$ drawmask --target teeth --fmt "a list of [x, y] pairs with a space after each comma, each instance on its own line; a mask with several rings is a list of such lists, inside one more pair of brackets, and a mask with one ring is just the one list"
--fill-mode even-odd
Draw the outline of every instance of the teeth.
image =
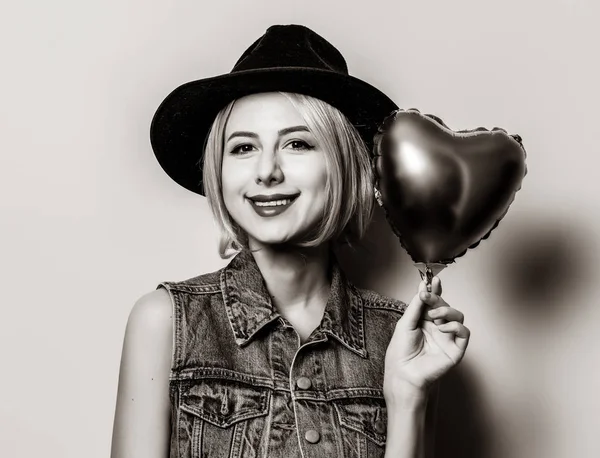
[[258, 206], [265, 207], [272, 207], [284, 205], [287, 205], [291, 203], [292, 199], [284, 199], [286, 200], [281, 200], [265, 202], [261, 202], [255, 201], [254, 204]]

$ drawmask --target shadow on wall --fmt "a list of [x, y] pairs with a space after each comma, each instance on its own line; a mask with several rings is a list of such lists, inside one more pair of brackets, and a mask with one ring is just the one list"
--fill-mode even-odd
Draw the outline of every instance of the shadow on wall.
[[443, 377], [441, 384], [440, 397], [438, 403], [438, 416], [436, 428], [435, 453], [435, 458], [482, 458], [494, 456], [491, 444], [494, 436], [494, 428], [487, 411], [488, 407], [479, 394], [478, 387], [480, 381], [475, 378], [466, 361], [463, 361]]
[[569, 310], [567, 305], [578, 296], [577, 292], [590, 284], [593, 278], [597, 277], [596, 266], [590, 256], [593, 241], [591, 236], [575, 218], [564, 215], [559, 219], [539, 215], [539, 217], [522, 220], [519, 226], [511, 231], [511, 237], [507, 239], [494, 262], [495, 270], [488, 278], [491, 282], [490, 287], [497, 290], [496, 293], [505, 300], [507, 310], [516, 314], [523, 319], [529, 318], [538, 321], [542, 310], [545, 320], [556, 320]]

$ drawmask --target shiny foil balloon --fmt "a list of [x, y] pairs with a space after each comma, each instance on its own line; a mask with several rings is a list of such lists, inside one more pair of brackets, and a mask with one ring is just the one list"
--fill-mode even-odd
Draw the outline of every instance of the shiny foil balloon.
[[404, 247], [423, 274], [426, 269], [429, 278], [487, 237], [505, 215], [517, 192], [526, 173], [525, 152], [519, 136], [508, 134], [501, 128], [452, 131], [437, 116], [421, 114], [417, 109], [396, 111], [386, 118], [375, 137], [373, 165], [376, 178], [375, 192], [378, 201], [385, 211], [388, 222]]

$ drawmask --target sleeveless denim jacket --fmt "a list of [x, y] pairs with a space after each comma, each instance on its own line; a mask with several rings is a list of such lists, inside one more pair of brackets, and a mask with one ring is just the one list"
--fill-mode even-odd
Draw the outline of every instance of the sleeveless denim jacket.
[[396, 324], [406, 308], [404, 303], [369, 290], [358, 288], [348, 281], [332, 252], [331, 290], [321, 323], [302, 345], [295, 330], [274, 308], [262, 276], [251, 252], [243, 249], [221, 270], [178, 282], [163, 282], [158, 284], [169, 292], [173, 305], [174, 338], [169, 387], [171, 404], [171, 458], [245, 458], [260, 457], [347, 458], [384, 457], [387, 421], [383, 390], [384, 356]]

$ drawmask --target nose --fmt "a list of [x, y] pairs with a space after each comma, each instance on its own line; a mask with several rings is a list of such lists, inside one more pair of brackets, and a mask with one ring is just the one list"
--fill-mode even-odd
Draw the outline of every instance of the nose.
[[258, 184], [263, 184], [268, 186], [279, 183], [283, 180], [283, 173], [279, 163], [279, 159], [276, 151], [269, 151], [263, 150], [258, 160], [255, 181]]

